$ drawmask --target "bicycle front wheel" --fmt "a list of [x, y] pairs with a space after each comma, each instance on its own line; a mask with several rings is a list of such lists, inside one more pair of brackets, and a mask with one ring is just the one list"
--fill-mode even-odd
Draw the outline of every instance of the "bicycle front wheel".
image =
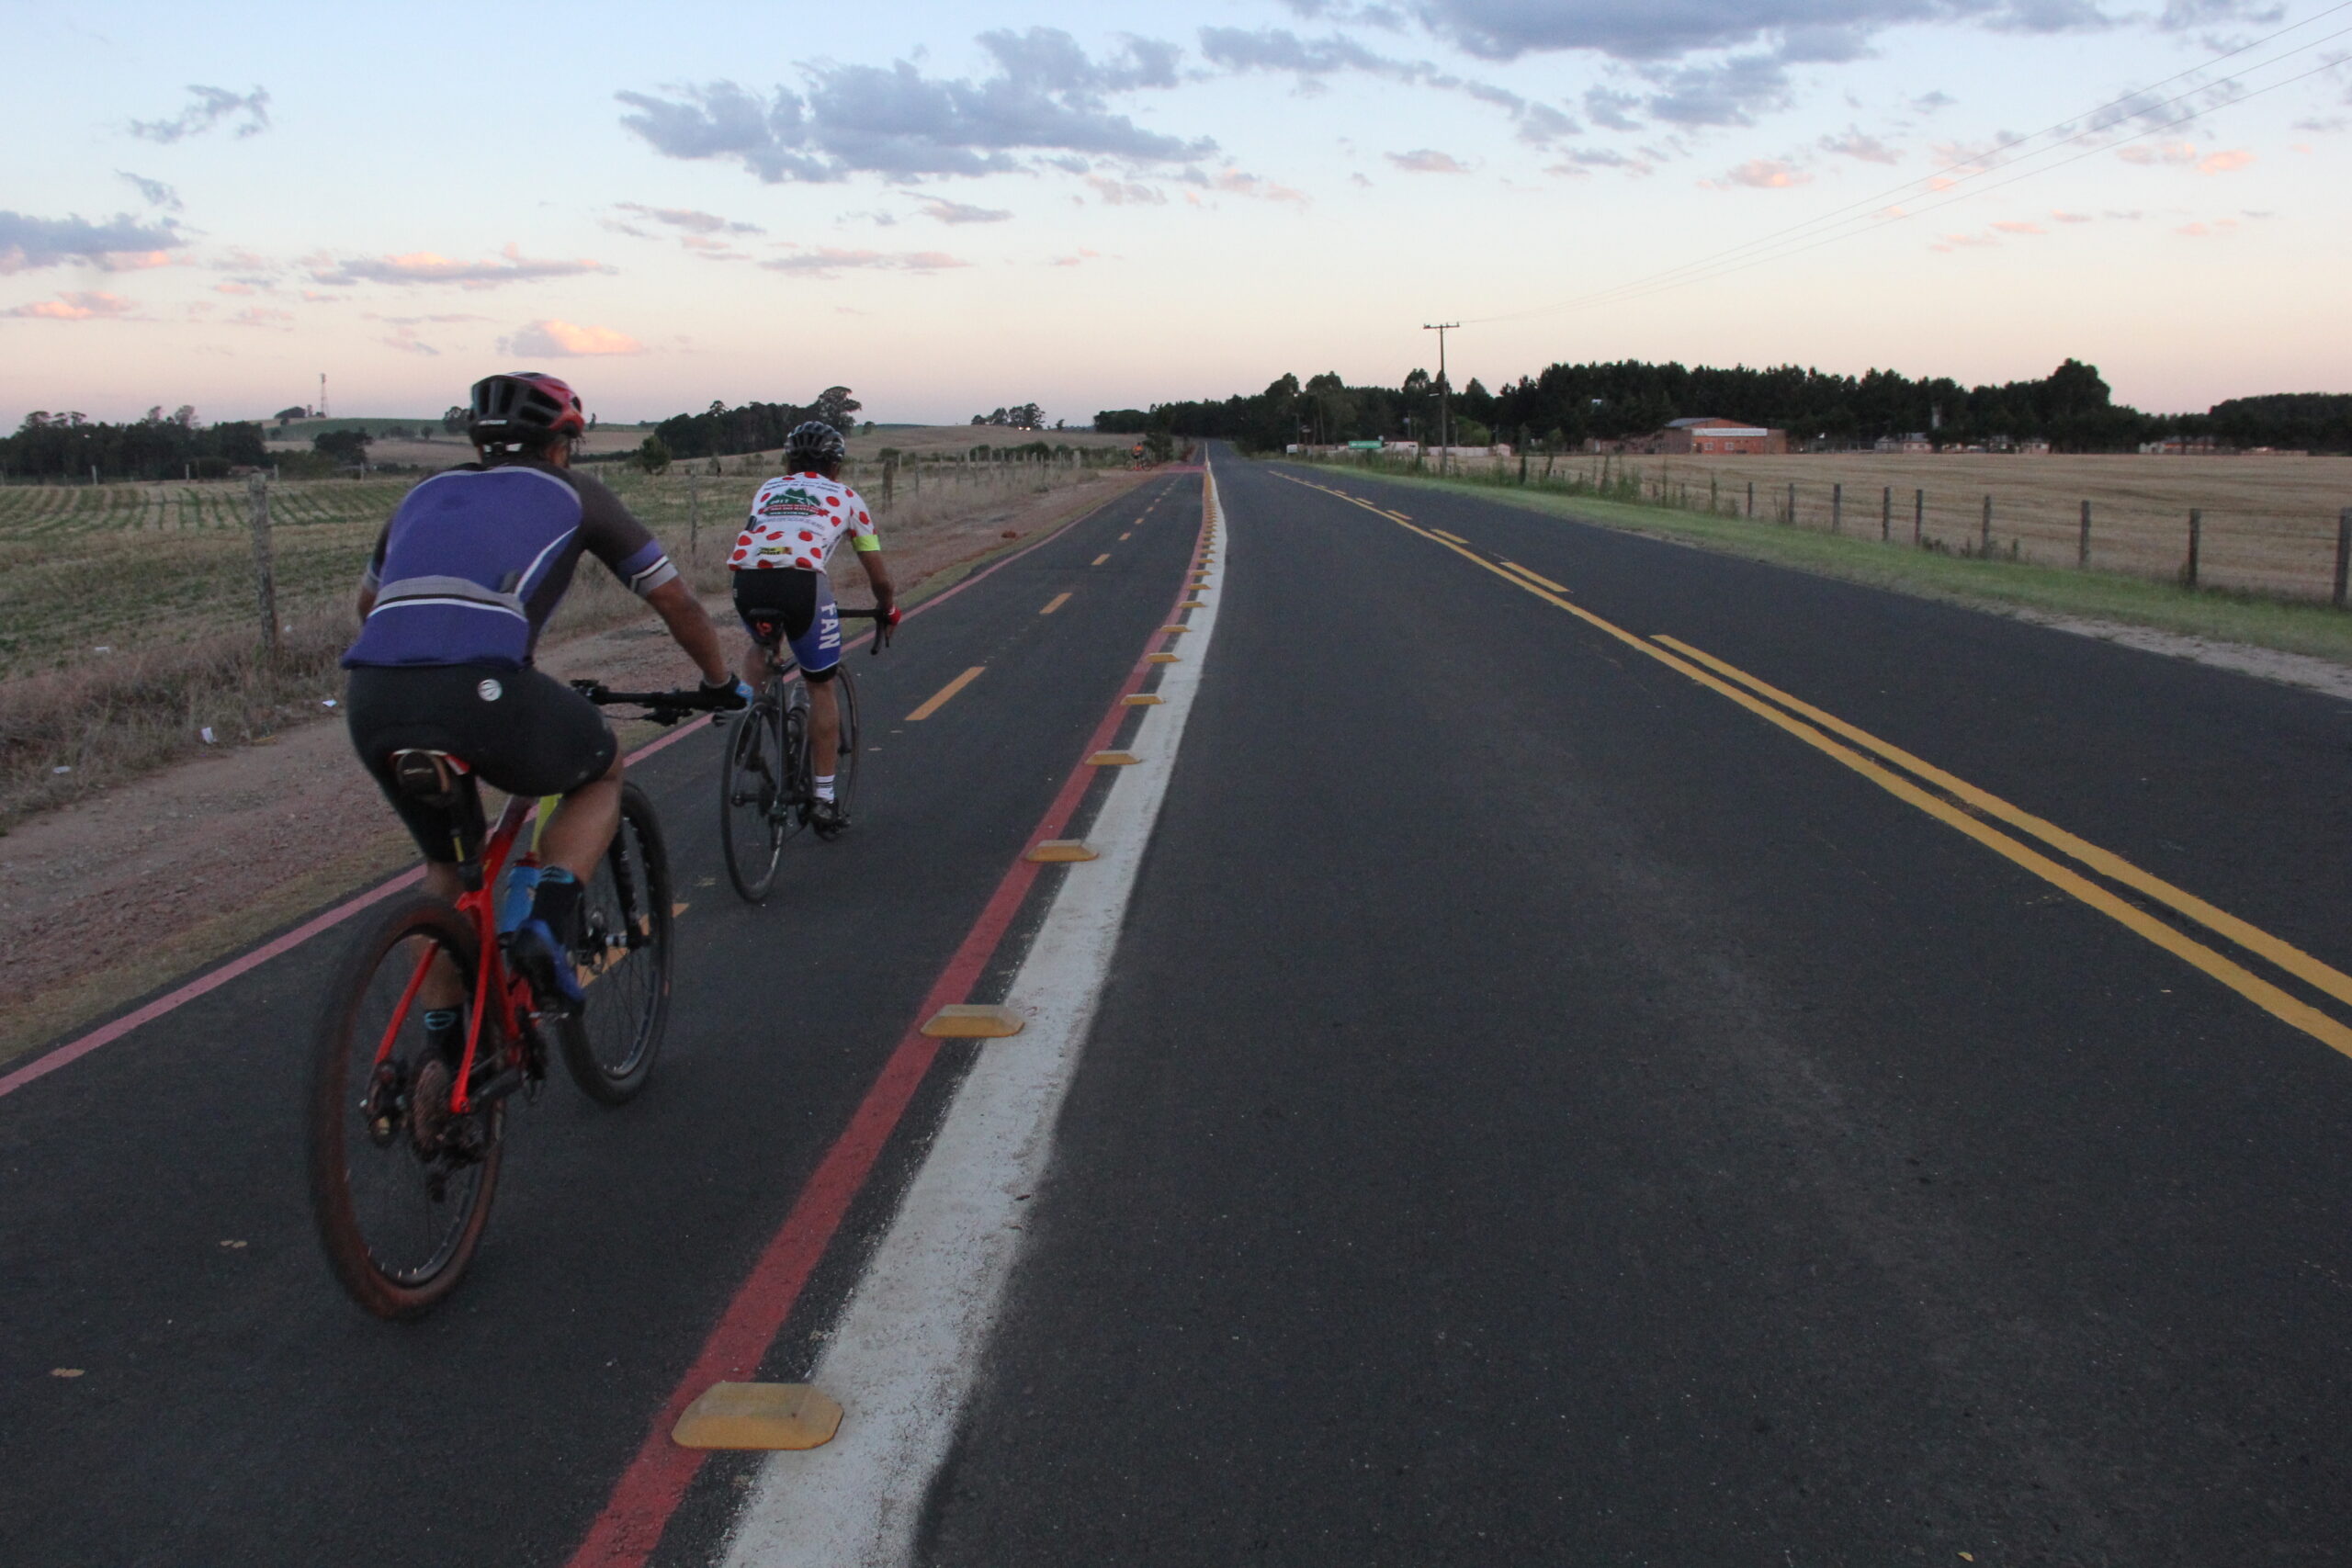
[[[315, 1037], [310, 1102], [310, 1180], [315, 1223], [334, 1273], [356, 1303], [380, 1318], [411, 1319], [423, 1315], [453, 1291], [481, 1241], [503, 1157], [503, 1102], [457, 1116], [448, 1110], [463, 1037], [462, 1029], [427, 1036], [427, 1003], [460, 986], [469, 998], [479, 954], [472, 930], [455, 909], [440, 900], [415, 894], [391, 907], [355, 938], [328, 991]], [[486, 1025], [476, 1066], [500, 1059], [505, 1043]]]
[[845, 818], [853, 808], [862, 746], [856, 686], [846, 660], [838, 668], [832, 683], [839, 717], [839, 739], [834, 783], [834, 799]]
[[754, 904], [763, 901], [772, 888], [786, 832], [785, 817], [788, 802], [788, 763], [782, 735], [783, 694], [779, 683], [772, 681], [757, 700], [735, 717], [720, 779], [720, 820], [722, 842], [730, 881], [741, 897]]
[[671, 985], [673, 890], [660, 824], [650, 798], [633, 783], [623, 788], [620, 824], [604, 859], [582, 892], [581, 938], [573, 958], [584, 992], [584, 1002], [560, 1028], [566, 1066], [582, 1090], [602, 1103], [617, 1106], [637, 1097], [649, 1078], [664, 1033]]

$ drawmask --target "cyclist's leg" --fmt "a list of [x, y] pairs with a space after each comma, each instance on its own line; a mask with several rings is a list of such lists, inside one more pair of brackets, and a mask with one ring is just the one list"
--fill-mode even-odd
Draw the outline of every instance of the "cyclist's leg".
[[813, 613], [807, 626], [794, 634], [791, 646], [800, 664], [809, 698], [812, 773], [820, 780], [830, 780], [837, 766], [840, 725], [838, 705], [831, 683], [840, 661], [842, 639], [840, 619], [828, 578], [821, 572], [801, 574], [813, 579], [814, 596]]

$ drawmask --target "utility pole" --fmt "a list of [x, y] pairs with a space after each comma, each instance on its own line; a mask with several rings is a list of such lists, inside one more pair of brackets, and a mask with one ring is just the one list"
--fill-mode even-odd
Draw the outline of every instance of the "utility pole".
[[329, 417], [328, 411], [326, 382], [327, 378], [325, 373], [322, 372], [319, 377], [320, 386], [320, 417], [323, 419]]
[[1425, 323], [1423, 330], [1435, 330], [1440, 335], [1440, 372], [1438, 381], [1441, 406], [1440, 436], [1441, 457], [1440, 474], [1446, 474], [1450, 443], [1450, 415], [1448, 408], [1448, 389], [1446, 371], [1445, 333], [1460, 328], [1458, 322]]

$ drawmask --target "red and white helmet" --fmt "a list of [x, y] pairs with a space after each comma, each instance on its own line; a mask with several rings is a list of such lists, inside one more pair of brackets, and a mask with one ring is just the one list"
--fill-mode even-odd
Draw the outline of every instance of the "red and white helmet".
[[469, 433], [478, 443], [506, 438], [533, 438], [544, 434], [565, 438], [583, 433], [587, 423], [579, 395], [563, 380], [542, 372], [496, 374], [475, 383], [471, 389]]

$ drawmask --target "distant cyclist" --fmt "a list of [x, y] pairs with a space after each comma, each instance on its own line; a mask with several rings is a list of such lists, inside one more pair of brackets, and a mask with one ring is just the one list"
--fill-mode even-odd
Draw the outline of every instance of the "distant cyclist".
[[826, 837], [849, 825], [834, 796], [840, 727], [838, 704], [831, 687], [841, 655], [840, 620], [827, 573], [828, 558], [844, 535], [850, 538], [886, 627], [899, 625], [894, 588], [867, 505], [854, 490], [838, 480], [846, 452], [843, 437], [831, 424], [810, 420], [787, 434], [784, 456], [787, 472], [762, 484], [730, 557], [734, 604], [754, 638], [741, 668], [744, 679], [755, 686], [767, 678], [772, 654], [752, 625], [754, 614], [778, 619], [808, 687], [814, 795], [810, 825]]
[[[728, 671], [718, 633], [657, 540], [604, 483], [571, 470], [574, 442], [587, 424], [579, 397], [564, 381], [537, 372], [491, 376], [471, 387], [469, 434], [480, 459], [423, 480], [402, 501], [379, 536], [358, 595], [362, 632], [342, 660], [349, 673], [346, 705], [352, 742], [424, 853], [426, 890], [454, 901], [459, 892], [453, 824], [446, 813], [402, 792], [392, 778], [391, 753], [407, 748], [447, 751], [469, 764], [482, 780], [514, 795], [562, 795], [538, 840], [545, 866], [514, 954], [547, 999], [580, 1000], [581, 989], [567, 954], [577, 936], [582, 882], [592, 876], [619, 823], [622, 768], [616, 739], [597, 708], [578, 693], [533, 668], [534, 647], [585, 551], [645, 600], [701, 672], [715, 706], [741, 708], [752, 694]], [[454, 1030], [459, 989], [426, 997], [428, 1031]]]

